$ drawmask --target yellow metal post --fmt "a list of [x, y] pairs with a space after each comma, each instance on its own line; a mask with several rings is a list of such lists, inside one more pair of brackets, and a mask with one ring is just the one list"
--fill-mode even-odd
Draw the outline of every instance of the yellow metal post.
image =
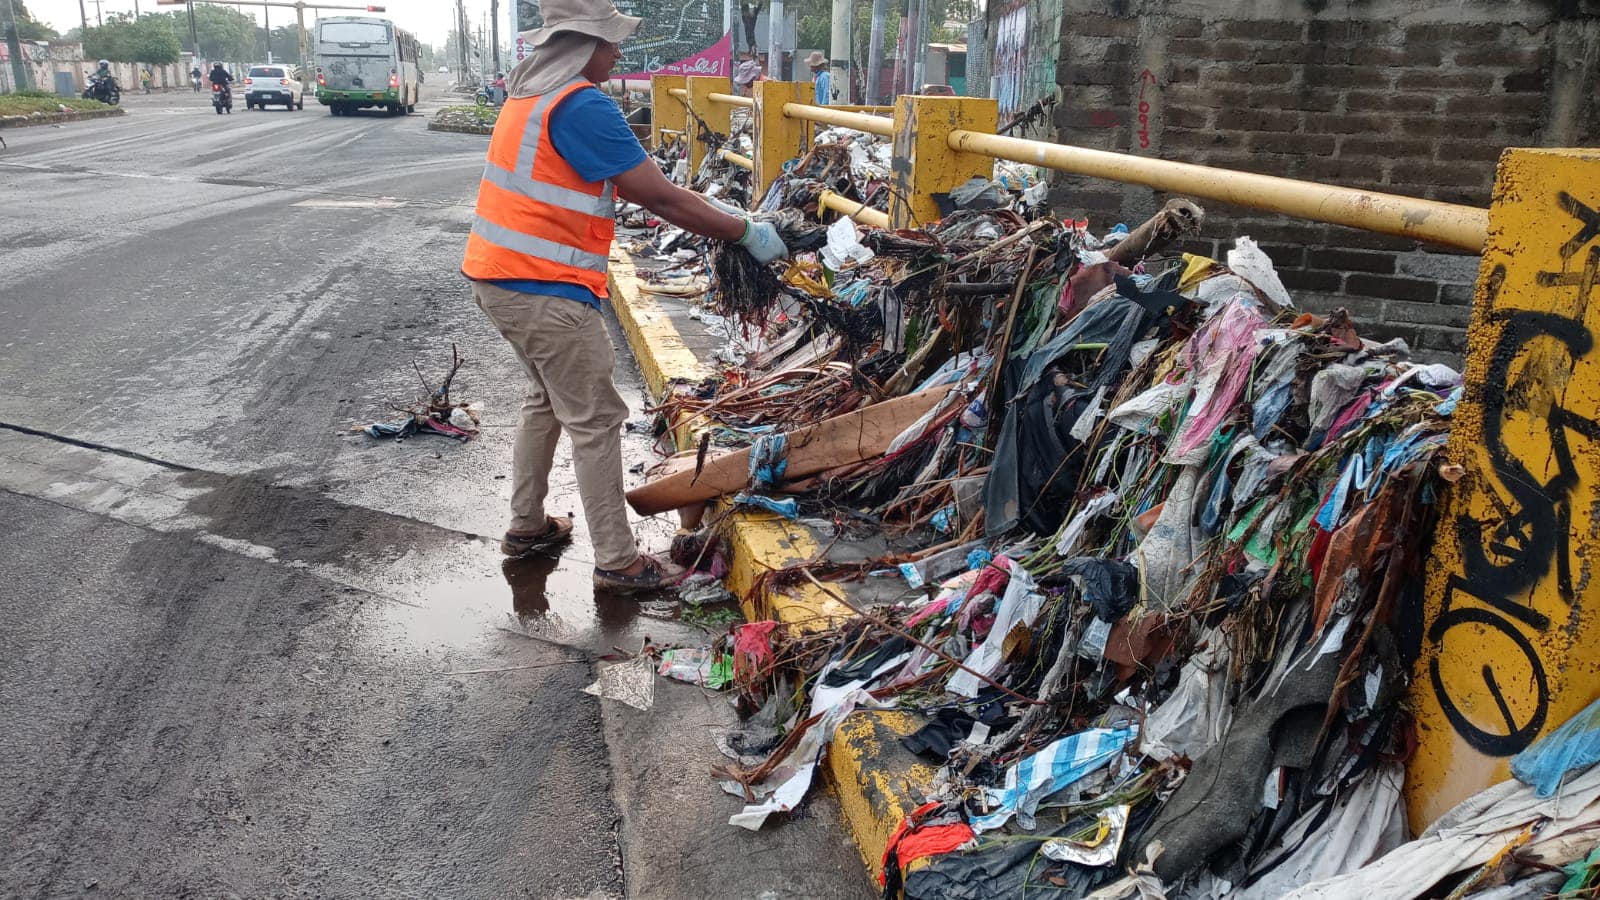
[[711, 131], [726, 137], [730, 129], [730, 107], [712, 101], [710, 95], [714, 93], [730, 93], [732, 89], [731, 80], [725, 77], [707, 76], [688, 76], [689, 116], [688, 129], [692, 135], [690, 143], [690, 165], [691, 181], [711, 147], [703, 139], [700, 126], [702, 120]]
[[758, 81], [753, 84], [754, 109], [752, 122], [755, 147], [753, 200], [759, 202], [771, 185], [782, 173], [783, 164], [803, 153], [806, 142], [805, 122], [784, 115], [784, 104], [802, 102], [809, 84], [793, 82]]
[[1600, 348], [1600, 158], [1600, 150], [1513, 149], [1501, 158], [1473, 311], [1463, 398], [1455, 411], [1449, 447], [1450, 460], [1466, 469], [1444, 502], [1427, 574], [1425, 611], [1412, 699], [1419, 731], [1419, 749], [1408, 766], [1407, 791], [1411, 826], [1419, 831], [1465, 797], [1508, 777], [1509, 758], [1600, 696], [1600, 592], [1593, 580], [1600, 565]]
[[897, 99], [893, 129], [893, 172], [895, 192], [890, 201], [890, 222], [893, 227], [912, 227], [933, 222], [940, 217], [933, 195], [946, 193], [974, 176], [992, 177], [994, 162], [991, 157], [955, 150], [950, 146], [949, 134], [957, 130], [993, 133], [998, 123], [997, 101], [985, 98], [946, 97], [903, 95]]
[[[686, 76], [678, 75], [656, 75], [651, 77], [652, 121], [652, 134], [655, 148], [663, 146], [663, 129], [679, 133], [686, 133], [685, 125], [687, 117], [682, 101], [669, 92], [673, 89], [684, 89], [686, 85]], [[666, 140], [671, 141], [677, 135], [668, 135]]]

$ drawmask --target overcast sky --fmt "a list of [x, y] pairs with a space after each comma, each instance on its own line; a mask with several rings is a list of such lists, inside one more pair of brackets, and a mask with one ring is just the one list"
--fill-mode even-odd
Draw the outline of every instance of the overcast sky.
[[[415, 33], [423, 42], [441, 46], [452, 26], [454, 3], [449, 0], [373, 0], [387, 7], [387, 12], [382, 14], [396, 22], [399, 26]], [[78, 0], [26, 0], [28, 8], [35, 16], [62, 32], [78, 25], [80, 20]], [[475, 28], [483, 22], [489, 9], [489, 0], [467, 0], [465, 5], [470, 23]], [[101, 0], [101, 13], [130, 12], [134, 11], [134, 0]], [[295, 10], [273, 6], [269, 12], [274, 27], [294, 21]], [[179, 10], [180, 6], [156, 6], [154, 0], [139, 0], [140, 12]], [[508, 28], [508, 8], [513, 0], [501, 0], [502, 32]], [[260, 21], [263, 13], [262, 7], [240, 6], [240, 10]], [[91, 24], [96, 20], [96, 6], [93, 0], [83, 0]], [[327, 10], [328, 15], [345, 14], [356, 15], [359, 11]], [[343, 0], [343, 5], [355, 5], [356, 0]], [[502, 43], [509, 44], [509, 39], [502, 33]]]

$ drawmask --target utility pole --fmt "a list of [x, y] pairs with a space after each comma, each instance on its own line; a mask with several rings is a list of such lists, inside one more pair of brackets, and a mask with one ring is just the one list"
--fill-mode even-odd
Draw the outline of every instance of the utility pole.
[[768, 66], [769, 72], [778, 73], [774, 76], [780, 80], [787, 80], [792, 76], [783, 63], [784, 21], [784, 0], [770, 0], [769, 11]]
[[929, 14], [930, 10], [928, 0], [918, 0], [918, 12], [915, 35], [915, 41], [912, 47], [913, 73], [912, 93], [921, 94], [926, 79], [926, 62], [927, 48], [930, 32]]
[[849, 104], [849, 87], [851, 52], [850, 48], [851, 20], [851, 0], [832, 0], [832, 11], [829, 59], [831, 89], [829, 102], [833, 104]]
[[103, 0], [90, 0], [96, 5], [97, 13], [97, 27], [103, 27], [103, 13], [102, 8]]
[[271, 44], [270, 7], [263, 5], [263, 16], [264, 28], [266, 35], [265, 41], [266, 45], [266, 61], [269, 65], [273, 62]]
[[466, 28], [466, 15], [464, 7], [464, 0], [457, 0], [457, 20], [456, 27], [458, 48], [457, 71], [462, 83], [466, 83], [469, 73], [468, 65], [467, 46], [469, 40]]
[[201, 60], [200, 50], [198, 40], [197, 26], [194, 5], [192, 1], [187, 3], [187, 15], [193, 56], [192, 65], [197, 67]]
[[86, 12], [85, 0], [79, 0], [81, 26], [80, 37], [84, 33], [86, 33], [88, 28]]
[[503, 72], [504, 68], [502, 64], [501, 45], [499, 33], [499, 0], [491, 0], [491, 11], [490, 15], [491, 29], [490, 37], [493, 57], [493, 69], [497, 72]]
[[21, 90], [29, 86], [26, 68], [22, 59], [16, 12], [12, 0], [0, 0], [0, 26], [3, 26], [4, 34], [13, 73], [13, 90]]
[[865, 102], [870, 105], [882, 104], [881, 89], [882, 49], [887, 9], [887, 0], [873, 0], [869, 43], [865, 95]]

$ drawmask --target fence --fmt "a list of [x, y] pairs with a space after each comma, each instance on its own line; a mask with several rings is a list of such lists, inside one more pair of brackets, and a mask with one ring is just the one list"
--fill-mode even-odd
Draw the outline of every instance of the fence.
[[1485, 246], [1489, 211], [1479, 208], [997, 135], [998, 109], [995, 99], [901, 95], [893, 107], [819, 107], [805, 103], [812, 90], [808, 83], [768, 81], [753, 84], [753, 98], [734, 96], [728, 78], [692, 76], [656, 76], [652, 79], [653, 131], [658, 142], [667, 133], [687, 140], [692, 171], [713, 148], [705, 131], [727, 136], [734, 107], [750, 110], [754, 153], [750, 158], [723, 149], [724, 158], [753, 172], [757, 197], [781, 174], [782, 164], [804, 151], [812, 125], [845, 127], [893, 139], [893, 189], [888, 211], [870, 210], [839, 196], [826, 195], [822, 203], [831, 210], [877, 227], [908, 227], [937, 220], [940, 211], [936, 198], [973, 177], [991, 177], [995, 158], [1071, 173], [1129, 183], [1301, 218], [1399, 236], [1477, 253]]
[[[95, 69], [97, 60], [84, 58], [82, 44], [68, 41], [20, 42], [21, 56], [28, 84], [14, 85], [7, 47], [0, 41], [0, 94], [26, 87], [48, 91], [64, 96], [75, 96], [85, 88], [87, 76]], [[141, 91], [141, 72], [148, 69], [152, 75], [152, 87], [157, 90], [188, 89], [187, 65], [179, 63], [160, 65], [125, 62], [114, 62], [112, 71], [124, 93]]]
[[1454, 413], [1449, 455], [1461, 479], [1440, 501], [1438, 531], [1426, 567], [1426, 587], [1415, 625], [1420, 657], [1412, 673], [1411, 702], [1420, 744], [1408, 765], [1407, 794], [1413, 825], [1430, 823], [1455, 803], [1509, 775], [1508, 759], [1600, 695], [1600, 666], [1587, 649], [1600, 639], [1600, 619], [1582, 608], [1596, 596], [1585, 580], [1600, 558], [1600, 519], [1600, 304], [1592, 302], [1600, 284], [1600, 149], [1506, 149], [1501, 157], [1493, 203], [1488, 210], [1402, 196], [1000, 136], [993, 99], [901, 96], [889, 116], [805, 105], [809, 84], [760, 82], [749, 99], [730, 96], [726, 79], [658, 77], [654, 86], [656, 137], [671, 132], [687, 140], [696, 164], [711, 147], [703, 130], [727, 134], [731, 108], [749, 108], [754, 150], [750, 158], [724, 151], [724, 158], [753, 171], [757, 197], [806, 146], [809, 126], [838, 125], [893, 139], [892, 193], [888, 211], [864, 210], [842, 197], [826, 196], [822, 205], [870, 225], [906, 228], [938, 216], [936, 197], [974, 176], [990, 177], [995, 158], [1442, 245], [1482, 256], [1473, 305], [1464, 389]]

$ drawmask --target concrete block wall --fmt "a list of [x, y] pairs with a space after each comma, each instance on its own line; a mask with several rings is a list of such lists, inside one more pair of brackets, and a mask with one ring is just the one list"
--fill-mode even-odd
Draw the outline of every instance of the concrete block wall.
[[[1061, 97], [1054, 125], [1058, 142], [1487, 207], [1500, 152], [1507, 146], [1592, 146], [1600, 142], [1596, 57], [1600, 49], [1600, 0], [1416, 4], [1379, 0], [1358, 4], [1330, 4], [1322, 0], [1171, 0], [1065, 0], [1057, 74]], [[1335, 226], [1315, 225], [1203, 200], [1210, 217], [1204, 233], [1184, 248], [1222, 258], [1235, 235], [1248, 234], [1263, 245], [1302, 305], [1316, 312], [1347, 306], [1369, 337], [1403, 337], [1424, 356], [1452, 360], [1462, 354], [1478, 258]], [[1064, 176], [1053, 193], [1058, 210], [1104, 224], [1141, 221], [1167, 198], [1156, 191]]]

